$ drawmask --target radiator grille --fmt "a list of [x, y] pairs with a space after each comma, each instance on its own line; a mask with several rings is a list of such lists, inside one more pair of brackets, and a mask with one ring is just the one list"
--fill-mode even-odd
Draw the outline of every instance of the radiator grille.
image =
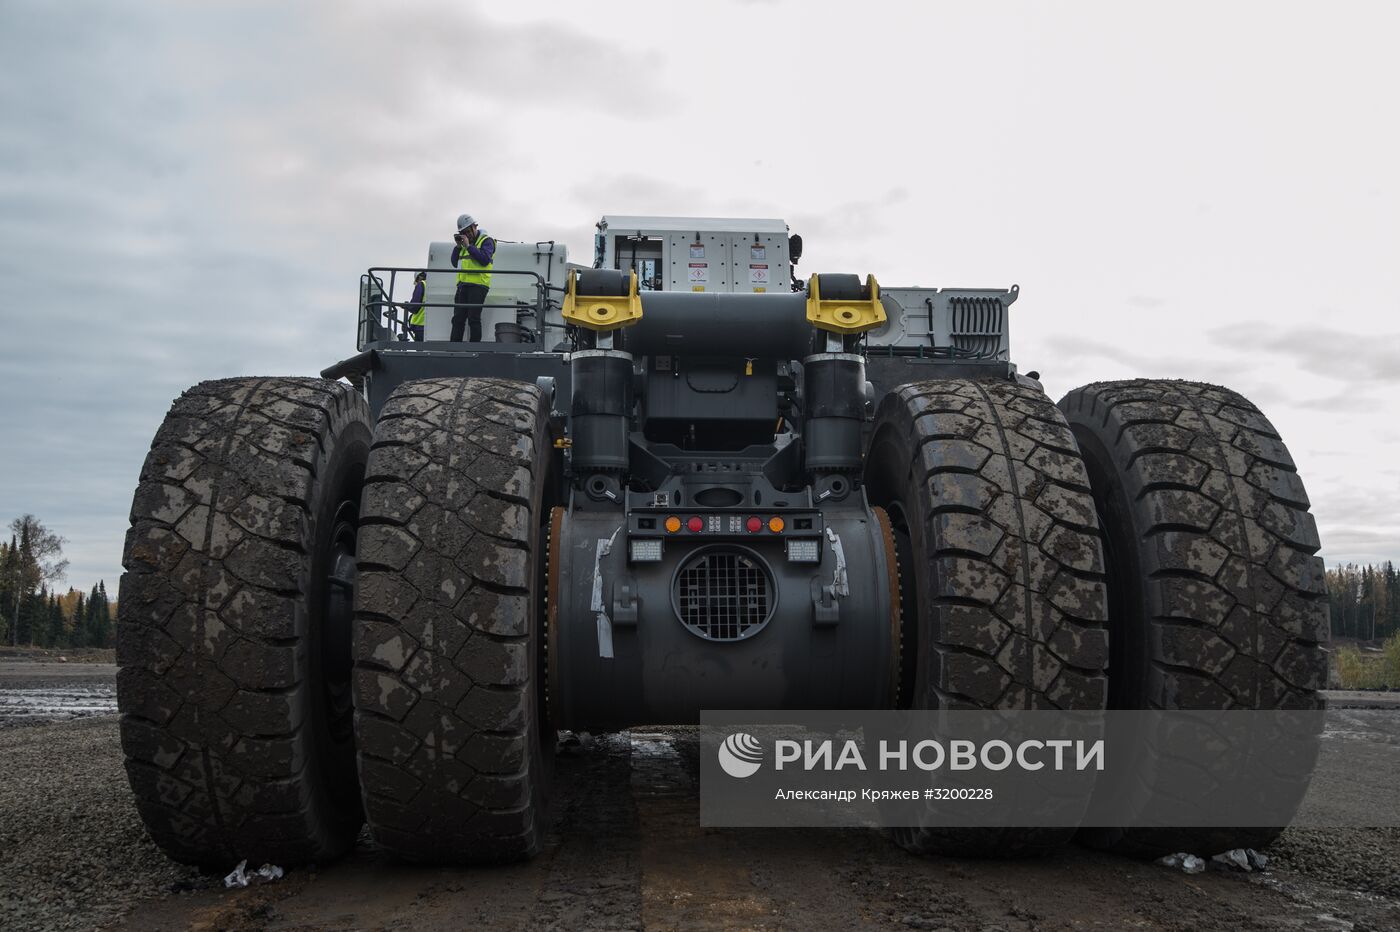
[[952, 325], [951, 336], [953, 344], [966, 355], [976, 358], [990, 358], [996, 356], [1000, 348], [1004, 325], [1004, 308], [999, 298], [983, 297], [955, 297], [950, 299], [952, 314]]
[[711, 550], [694, 555], [683, 565], [676, 578], [676, 603], [682, 622], [694, 633], [709, 640], [732, 641], [749, 637], [766, 625], [772, 606], [772, 585], [765, 568], [749, 555], [734, 551]]

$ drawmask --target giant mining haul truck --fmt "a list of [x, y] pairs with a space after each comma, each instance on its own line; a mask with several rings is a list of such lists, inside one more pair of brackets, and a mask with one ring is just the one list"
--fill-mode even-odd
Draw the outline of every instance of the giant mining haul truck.
[[[782, 221], [607, 216], [599, 225], [591, 268], [573, 264], [559, 243], [500, 243], [485, 311], [486, 342], [448, 342], [454, 276], [447, 242], [429, 248], [425, 341], [406, 341], [406, 299], [416, 268], [372, 268], [360, 280], [358, 353], [311, 378], [237, 378], [199, 383], [177, 399], [155, 436], [133, 500], [120, 600], [118, 692], [126, 769], [149, 834], [176, 860], [224, 868], [240, 859], [321, 863], [345, 852], [366, 822], [379, 845], [411, 861], [490, 862], [531, 856], [542, 846], [557, 733], [697, 722], [702, 709], [1318, 709], [1329, 628], [1318, 541], [1302, 484], [1276, 430], [1250, 401], [1219, 385], [1156, 379], [1089, 384], [1052, 403], [1036, 377], [1010, 362], [1008, 322], [1018, 290], [890, 287], [850, 274], [794, 275], [802, 245]], [[909, 828], [893, 834], [912, 851], [1010, 855], [1051, 849], [1075, 830]], [[1140, 854], [1264, 844], [1278, 830], [1094, 829], [1091, 842]]]

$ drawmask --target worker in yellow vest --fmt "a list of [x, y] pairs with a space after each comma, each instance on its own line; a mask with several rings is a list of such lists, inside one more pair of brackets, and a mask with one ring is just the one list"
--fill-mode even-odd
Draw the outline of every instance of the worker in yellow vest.
[[475, 219], [470, 214], [462, 214], [457, 220], [458, 232], [454, 238], [456, 243], [451, 256], [452, 264], [459, 269], [454, 300], [455, 305], [450, 339], [461, 342], [466, 324], [470, 324], [470, 342], [481, 342], [482, 336], [481, 314], [491, 282], [491, 273], [496, 245], [495, 240], [481, 231]]
[[425, 314], [424, 307], [426, 296], [426, 272], [420, 271], [415, 274], [414, 288], [410, 300], [404, 307], [409, 314], [407, 329], [412, 340], [420, 342], [424, 340], [425, 332]]

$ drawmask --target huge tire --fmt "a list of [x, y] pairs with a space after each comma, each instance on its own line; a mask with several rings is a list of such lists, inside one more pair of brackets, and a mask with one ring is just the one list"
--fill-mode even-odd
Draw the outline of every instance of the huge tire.
[[[1229, 389], [1194, 382], [1135, 380], [1094, 384], [1071, 391], [1060, 403], [1086, 460], [1107, 544], [1111, 617], [1109, 706], [1113, 709], [1321, 709], [1329, 622], [1318, 536], [1304, 488], [1278, 432], [1251, 402]], [[1108, 829], [1085, 829], [1084, 839], [1093, 845], [1147, 857], [1183, 850], [1209, 855], [1229, 848], [1266, 846], [1282, 829]], [[1298, 776], [1297, 797], [1306, 789], [1307, 769]]]
[[156, 844], [178, 861], [226, 870], [241, 860], [290, 864], [333, 859], [352, 845], [362, 821], [354, 760], [350, 698], [350, 600], [346, 573], [353, 575], [355, 516], [370, 441], [369, 410], [347, 386], [318, 379], [268, 378], [204, 382], [177, 399], [155, 437], [136, 491], [125, 548], [117, 633], [117, 691], [126, 768], [140, 814]]
[[377, 841], [406, 860], [443, 862], [498, 862], [536, 854], [546, 828], [545, 807], [555, 736], [547, 723], [541, 674], [543, 577], [550, 463], [547, 402], [536, 386], [510, 380], [443, 378], [404, 383], [386, 400], [375, 435], [363, 503], [355, 640], [356, 728], [366, 817]]
[[[920, 709], [1102, 709], [1106, 700], [1107, 620], [1102, 557], [1088, 478], [1068, 428], [1054, 405], [1037, 390], [1009, 381], [942, 380], [903, 385], [885, 397], [877, 413], [865, 471], [870, 504], [886, 508], [894, 529], [904, 591], [900, 707]], [[946, 829], [917, 827], [895, 830], [896, 841], [915, 852], [1005, 856], [1043, 853], [1069, 841], [1073, 829]]]

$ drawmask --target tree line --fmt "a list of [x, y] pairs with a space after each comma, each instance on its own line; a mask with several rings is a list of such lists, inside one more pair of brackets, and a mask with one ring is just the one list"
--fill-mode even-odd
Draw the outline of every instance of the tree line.
[[64, 595], [58, 592], [58, 585], [65, 575], [68, 564], [62, 553], [63, 539], [32, 515], [25, 514], [10, 523], [11, 537], [7, 544], [0, 540], [0, 645], [20, 645], [50, 648], [109, 647], [113, 644], [114, 612], [103, 581], [99, 582], [86, 594], [70, 587]]
[[1326, 582], [1329, 600], [1332, 636], [1365, 640], [1383, 640], [1400, 633], [1400, 573], [1391, 560], [1382, 564], [1372, 565], [1345, 564], [1326, 571]]

